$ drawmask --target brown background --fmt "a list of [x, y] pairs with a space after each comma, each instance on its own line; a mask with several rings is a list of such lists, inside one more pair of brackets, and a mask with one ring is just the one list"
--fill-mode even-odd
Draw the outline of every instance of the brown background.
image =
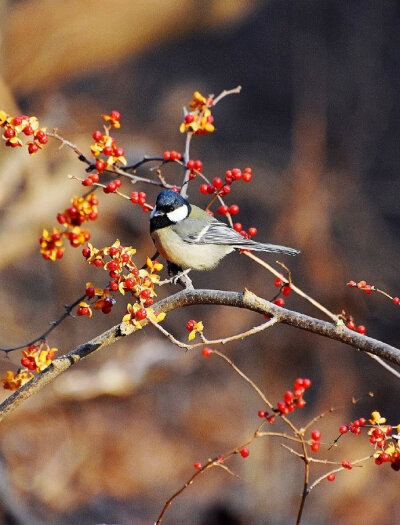
[[[398, 309], [380, 296], [368, 296], [345, 287], [347, 279], [364, 279], [398, 296], [399, 224], [399, 7], [395, 0], [350, 2], [343, 0], [245, 2], [211, 0], [178, 2], [94, 1], [1, 0], [0, 107], [11, 113], [30, 113], [88, 151], [92, 131], [100, 126], [99, 114], [118, 108], [124, 116], [118, 137], [130, 162], [169, 149], [183, 150], [183, 138], [178, 131], [182, 108], [196, 88], [207, 95], [242, 84], [243, 94], [226, 99], [215, 110], [217, 133], [193, 141], [192, 158], [202, 158], [208, 176], [222, 176], [227, 168], [253, 166], [255, 181], [230, 199], [241, 206], [241, 223], [259, 228], [259, 239], [301, 248], [302, 256], [289, 261], [296, 283], [337, 313], [344, 308], [369, 328], [367, 334], [398, 345]], [[151, 524], [167, 498], [191, 475], [193, 463], [221, 453], [248, 437], [258, 423], [257, 410], [263, 408], [254, 393], [218, 359], [205, 360], [196, 352], [182, 353], [148, 328], [140, 334], [95, 355], [28, 402], [0, 425], [0, 449], [3, 456], [2, 523], [94, 524], [98, 523]], [[67, 303], [81, 294], [84, 282], [106, 283], [105, 274], [87, 269], [78, 250], [69, 249], [62, 261], [52, 265], [39, 257], [37, 239], [42, 228], [52, 226], [56, 214], [81, 187], [67, 179], [67, 174], [83, 175], [82, 167], [72, 152], [52, 144], [32, 159], [23, 151], [0, 149], [0, 333], [2, 346], [20, 344], [42, 332]], [[394, 377], [364, 356], [347, 347], [282, 326], [226, 348], [226, 352], [276, 401], [298, 375], [313, 378], [306, 409], [293, 417], [300, 422], [335, 404], [345, 407], [319, 424], [326, 442], [334, 440], [339, 425], [379, 408], [395, 425], [399, 418], [398, 385]], [[239, 480], [217, 470], [207, 473], [172, 506], [164, 523], [207, 524], [284, 524], [293, 522], [301, 489], [301, 465], [274, 441], [258, 440], [246, 461], [236, 458], [231, 464]], [[340, 474], [335, 483], [318, 487], [306, 503], [305, 524], [397, 523], [400, 519], [398, 503], [399, 473], [372, 464]], [[136, 247], [140, 264], [153, 250], [147, 231], [148, 216], [115, 197], [100, 195], [100, 218], [93, 227], [93, 244], [103, 247], [117, 238]], [[268, 298], [274, 294], [273, 279], [243, 257], [233, 255], [212, 273], [194, 275], [195, 286], [241, 290], [246, 287]], [[185, 323], [191, 317], [204, 320], [210, 338], [238, 332], [258, 322], [258, 316], [228, 309], [199, 307], [169, 315], [164, 325], [181, 338], [186, 338]], [[98, 314], [92, 319], [69, 319], [51, 337], [49, 342], [65, 352], [120, 320], [123, 303], [108, 317]], [[355, 459], [370, 452], [365, 438], [343, 438], [338, 453], [323, 451], [320, 456]], [[319, 313], [293, 296], [287, 305], [314, 315]], [[2, 373], [18, 364], [17, 353], [1, 363]], [[364, 396], [370, 390], [376, 395], [351, 408], [351, 396]], [[178, 184], [180, 173], [168, 167], [163, 173]], [[194, 190], [191, 198], [202, 205], [207, 201]], [[157, 191], [139, 186], [154, 201]]]

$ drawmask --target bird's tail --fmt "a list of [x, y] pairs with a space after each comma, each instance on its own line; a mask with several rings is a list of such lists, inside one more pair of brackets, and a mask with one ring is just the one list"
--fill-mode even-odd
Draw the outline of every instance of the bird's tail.
[[281, 253], [292, 256], [296, 255], [300, 253], [298, 250], [291, 248], [283, 246], [271, 244], [259, 243], [254, 241], [248, 240], [244, 240], [243, 244], [235, 246], [235, 248], [240, 249], [247, 249], [257, 251], [261, 251], [273, 253]]

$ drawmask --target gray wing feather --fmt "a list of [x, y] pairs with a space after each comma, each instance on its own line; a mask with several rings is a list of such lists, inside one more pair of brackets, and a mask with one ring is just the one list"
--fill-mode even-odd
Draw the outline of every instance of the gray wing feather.
[[294, 255], [300, 253], [297, 250], [283, 246], [255, 242], [249, 239], [246, 239], [232, 228], [221, 222], [214, 220], [205, 225], [203, 220], [188, 218], [181, 223], [174, 225], [173, 228], [180, 237], [186, 242], [193, 244], [205, 244], [228, 245], [238, 249], [248, 249], [258, 251], [274, 252]]

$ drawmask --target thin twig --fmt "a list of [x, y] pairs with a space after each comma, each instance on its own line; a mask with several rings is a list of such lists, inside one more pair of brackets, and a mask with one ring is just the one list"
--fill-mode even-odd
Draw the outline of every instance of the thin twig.
[[[309, 492], [310, 492], [320, 483], [324, 480], [331, 474], [333, 474], [339, 472], [343, 470], [348, 470], [343, 467], [339, 467], [339, 468], [331, 470], [318, 478], [310, 485], [308, 493]], [[374, 457], [372, 456], [374, 455], [370, 455], [351, 462], [352, 467], [353, 466], [366, 461]]]
[[330, 311], [320, 303], [311, 297], [287, 279], [281, 273], [276, 270], [270, 265], [255, 255], [251, 252], [243, 252], [246, 256], [252, 259], [259, 264], [269, 271], [274, 275], [279, 278], [284, 282], [290, 285], [291, 289], [300, 296], [312, 304], [317, 308], [324, 313], [336, 323], [340, 323], [341, 321], [338, 316]]
[[213, 106], [215, 106], [220, 100], [229, 95], [234, 94], [239, 94], [241, 91], [242, 88], [239, 84], [237, 87], [229, 90], [223, 90], [218, 96], [213, 99]]
[[7, 353], [16, 350], [24, 348], [34, 344], [38, 341], [45, 340], [50, 333], [66, 318], [70, 316], [72, 310], [76, 306], [82, 301], [83, 301], [86, 296], [85, 294], [77, 299], [69, 305], [65, 305], [65, 311], [59, 318], [49, 324], [52, 325], [44, 332], [39, 336], [21, 345], [16, 346], [12, 347], [0, 347], [0, 351]]

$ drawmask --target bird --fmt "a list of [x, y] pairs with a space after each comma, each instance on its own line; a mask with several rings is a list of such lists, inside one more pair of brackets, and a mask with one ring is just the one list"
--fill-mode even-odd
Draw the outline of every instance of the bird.
[[157, 250], [169, 263], [170, 273], [187, 269], [203, 271], [213, 270], [226, 255], [236, 250], [249, 250], [295, 255], [301, 252], [292, 248], [278, 245], [261, 243], [246, 238], [226, 224], [214, 218], [205, 211], [198, 207], [189, 203], [187, 199], [175, 191], [167, 189], [160, 192], [150, 216], [150, 234]]

